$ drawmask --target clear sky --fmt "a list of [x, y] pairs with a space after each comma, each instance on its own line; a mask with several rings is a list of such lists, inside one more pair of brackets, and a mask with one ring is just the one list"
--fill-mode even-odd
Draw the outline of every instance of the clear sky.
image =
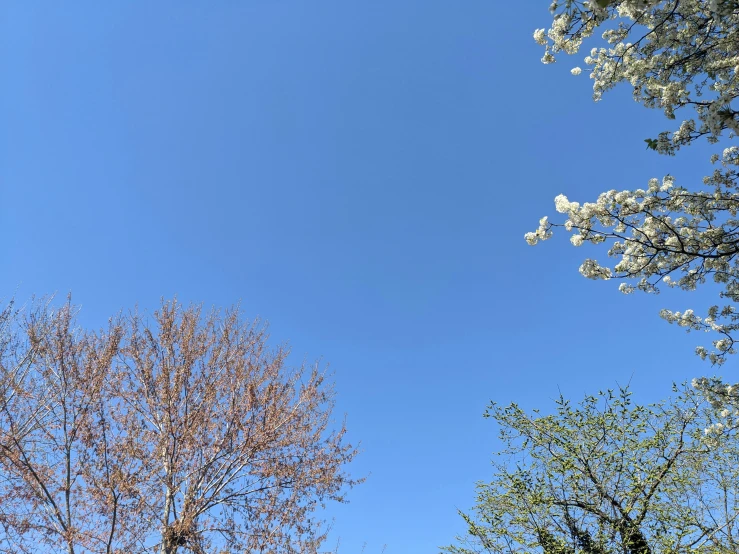
[[253, 0], [206, 2], [3, 2], [0, 11], [0, 297], [72, 292], [85, 324], [100, 326], [120, 309], [152, 310], [163, 296], [223, 307], [240, 301], [247, 316], [268, 319], [274, 342], [290, 341], [294, 361], [321, 359], [331, 365], [338, 395], [337, 418], [346, 415], [351, 441], [361, 441], [363, 451], [351, 471], [370, 478], [349, 494], [350, 504], [329, 508], [334, 524], [330, 546], [340, 537], [340, 554], [379, 553], [384, 543], [388, 554], [432, 553], [464, 529], [456, 510], [472, 506], [474, 482], [488, 477], [491, 455], [498, 447], [494, 425], [480, 416], [490, 400], [548, 409], [559, 392], [574, 398], [631, 381], [639, 400], [657, 400], [669, 394], [670, 383], [713, 371], [691, 353], [703, 337], [690, 335], [659, 320], [658, 309], [699, 307], [689, 295], [623, 296], [615, 283], [587, 282], [576, 270], [589, 248], [572, 249], [565, 235], [532, 248], [522, 240], [544, 214], [554, 215], [553, 198], [561, 192], [578, 201], [594, 200], [601, 190], [643, 187], [649, 178], [671, 172], [682, 185], [703, 175], [708, 147], [696, 146], [671, 160], [645, 150], [643, 139], [669, 127], [660, 115], [634, 103], [625, 89], [592, 103], [588, 75], [569, 75], [581, 58], [545, 67], [531, 32], [549, 23], [548, 0], [520, 2], [414, 0], [391, 2]]

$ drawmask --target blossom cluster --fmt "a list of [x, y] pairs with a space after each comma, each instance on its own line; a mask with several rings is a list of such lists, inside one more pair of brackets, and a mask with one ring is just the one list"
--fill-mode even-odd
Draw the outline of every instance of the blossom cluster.
[[726, 384], [722, 379], [715, 377], [710, 378], [702, 377], [691, 380], [691, 384], [709, 403], [714, 413], [713, 420], [703, 431], [709, 445], [719, 443], [719, 438], [739, 429], [739, 384]]
[[[623, 82], [632, 85], [634, 99], [648, 107], [661, 109], [669, 119], [676, 119], [675, 111], [685, 107], [693, 107], [694, 117], [686, 117], [675, 130], [661, 132], [649, 145], [661, 153], [673, 154], [677, 149], [704, 135], [713, 143], [727, 129], [733, 137], [739, 134], [739, 108], [732, 104], [739, 96], [739, 3], [733, 0], [618, 0], [602, 1], [560, 0], [551, 5], [553, 20], [550, 29], [537, 29], [534, 33], [535, 41], [545, 47], [543, 63], [554, 63], [559, 53], [574, 54], [579, 52], [585, 40], [590, 38], [601, 27], [603, 44], [592, 48], [583, 61], [590, 68], [594, 99], [599, 100], [606, 91]], [[577, 66], [571, 72], [576, 75], [582, 70]]]
[[675, 179], [669, 174], [661, 180], [652, 178], [644, 189], [613, 191], [601, 193], [596, 202], [575, 203], [562, 194], [555, 198], [555, 209], [567, 218], [561, 223], [551, 223], [547, 217], [541, 219], [537, 231], [524, 235], [531, 246], [551, 237], [556, 226], [572, 233], [570, 240], [575, 245], [609, 243], [608, 255], [616, 260], [614, 264], [603, 265], [593, 259], [586, 259], [580, 267], [581, 274], [590, 279], [618, 279], [623, 281], [618, 289], [627, 294], [639, 290], [655, 294], [662, 287], [692, 290], [709, 281], [720, 286], [720, 297], [729, 302], [723, 306], [711, 306], [706, 317], [697, 317], [691, 309], [680, 313], [664, 309], [660, 315], [666, 320], [690, 330], [714, 331], [722, 336], [713, 342], [713, 351], [699, 346], [696, 354], [715, 363], [723, 363], [726, 355], [735, 353], [733, 336], [739, 331], [739, 310], [732, 304], [739, 302], [739, 170], [739, 147], [728, 147], [721, 156], [714, 156], [711, 160], [722, 164], [703, 180], [703, 187], [694, 191], [675, 186]]

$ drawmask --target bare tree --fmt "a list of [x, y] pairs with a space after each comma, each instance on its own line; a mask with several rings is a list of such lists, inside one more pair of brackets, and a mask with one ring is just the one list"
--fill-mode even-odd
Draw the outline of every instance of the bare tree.
[[[73, 308], [69, 303], [57, 312], [26, 319], [22, 327], [30, 360], [27, 371], [14, 383], [15, 399], [0, 406], [0, 468], [3, 474], [0, 489], [0, 552], [63, 551], [72, 554], [86, 552], [157, 552], [161, 554], [227, 552], [316, 552], [327, 533], [314, 511], [327, 500], [343, 501], [346, 488], [356, 483], [342, 469], [357, 453], [344, 439], [345, 429], [330, 431], [333, 393], [319, 367], [288, 369], [285, 348], [269, 349], [264, 326], [242, 322], [236, 309], [204, 315], [196, 305], [186, 308], [173, 301], [164, 303], [148, 322], [137, 314], [111, 321], [108, 330], [96, 334], [75, 329]], [[15, 421], [33, 421], [21, 430]]]
[[4, 387], [0, 405], [0, 467], [3, 473], [0, 488], [0, 522], [3, 532], [1, 547], [4, 552], [37, 552], [40, 547], [72, 554], [80, 550], [104, 552], [105, 537], [113, 534], [115, 522], [108, 519], [101, 521], [99, 495], [89, 466], [96, 463], [94, 440], [98, 424], [96, 415], [103, 398], [103, 388], [118, 349], [121, 329], [113, 324], [109, 332], [98, 335], [75, 329], [73, 308], [69, 301], [57, 311], [51, 311], [46, 303], [37, 304], [21, 322], [17, 313], [7, 322], [2, 360]]

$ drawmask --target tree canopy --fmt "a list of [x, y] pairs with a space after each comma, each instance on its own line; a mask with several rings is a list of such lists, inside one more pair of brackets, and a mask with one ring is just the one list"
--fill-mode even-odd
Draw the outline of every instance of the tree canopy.
[[[676, 387], [674, 399], [651, 405], [634, 405], [628, 389], [586, 397], [577, 407], [560, 397], [555, 415], [528, 413], [515, 404], [503, 408], [493, 403], [486, 414], [498, 423], [504, 448], [499, 454], [492, 481], [479, 483], [475, 512], [463, 515], [469, 533], [445, 551], [460, 554], [475, 552], [565, 554], [733, 553], [739, 551], [739, 443], [735, 434], [739, 424], [739, 388], [716, 378], [699, 378], [689, 386]], [[534, 30], [534, 40], [546, 48], [542, 60], [547, 65], [590, 46], [582, 67], [571, 68], [572, 75], [590, 74], [595, 101], [619, 83], [630, 85], [636, 101], [680, 122], [645, 141], [648, 149], [668, 156], [704, 137], [710, 143], [736, 139], [739, 129], [739, 2], [735, 0], [555, 0], [551, 5], [552, 27]], [[719, 365], [736, 350], [739, 312], [739, 147], [729, 144], [710, 158], [714, 167], [701, 183], [682, 187], [673, 175], [645, 179], [643, 186], [602, 192], [593, 202], [573, 202], [562, 193], [555, 198], [555, 208], [563, 217], [553, 222], [543, 216], [537, 229], [524, 235], [531, 246], [552, 237], [555, 228], [565, 228], [573, 245], [606, 245], [612, 264], [586, 258], [579, 270], [587, 279], [620, 280], [620, 292], [658, 293], [663, 286], [691, 291], [710, 281], [717, 284], [721, 300], [699, 316], [691, 309], [680, 312], [662, 310], [661, 317], [686, 329], [718, 332], [711, 348], [698, 346], [697, 355]]]
[[[662, 317], [689, 330], [708, 330], [719, 334], [711, 346], [697, 346], [698, 356], [720, 365], [734, 349], [739, 323], [739, 217], [739, 146], [730, 145], [710, 157], [715, 167], [698, 185], [678, 186], [674, 175], [645, 179], [643, 186], [602, 192], [593, 202], [573, 202], [562, 194], [555, 198], [555, 208], [564, 218], [552, 223], [547, 216], [541, 219], [537, 230], [524, 235], [530, 245], [551, 237], [556, 226], [572, 233], [570, 240], [576, 247], [586, 243], [608, 245], [607, 255], [617, 259], [612, 265], [588, 258], [580, 267], [581, 274], [592, 279], [621, 279], [620, 290], [627, 294], [638, 290], [655, 294], [663, 287], [692, 290], [710, 281], [718, 285], [721, 299], [700, 315], [689, 309], [682, 311], [661, 310]], [[552, 3], [553, 22], [550, 29], [535, 30], [534, 39], [546, 47], [543, 63], [552, 63], [560, 53], [577, 54], [599, 28], [604, 44], [594, 46], [584, 61], [589, 68], [596, 100], [620, 82], [632, 85], [635, 99], [646, 107], [662, 109], [668, 119], [675, 119], [678, 111], [686, 116], [675, 130], [660, 132], [657, 138], [646, 139], [648, 147], [668, 156], [702, 136], [714, 144], [722, 137], [732, 141], [739, 131], [739, 112], [735, 104], [739, 91], [739, 3], [735, 0], [616, 0], [593, 2], [566, 0]]]
[[344, 426], [331, 431], [333, 394], [319, 366], [288, 368], [285, 347], [268, 347], [266, 329], [256, 322], [244, 322], [237, 309], [206, 314], [197, 306], [184, 307], [175, 300], [166, 302], [148, 319], [138, 314], [112, 319], [107, 328], [95, 333], [79, 327], [70, 302], [56, 309], [45, 303], [22, 315], [7, 308], [0, 316], [0, 553], [48, 552], [87, 553], [186, 552], [316, 552], [327, 533], [314, 511], [327, 500], [343, 501], [346, 487], [356, 483], [343, 470], [357, 452], [346, 443]]
[[550, 29], [537, 29], [534, 34], [535, 41], [545, 46], [544, 63], [553, 63], [559, 53], [577, 54], [599, 28], [604, 43], [593, 47], [584, 59], [593, 81], [593, 95], [595, 100], [621, 82], [632, 85], [634, 99], [647, 107], [661, 109], [669, 119], [676, 119], [676, 112], [690, 107], [694, 111], [674, 130], [661, 132], [657, 139], [648, 139], [649, 146], [662, 153], [673, 153], [679, 148], [703, 136], [715, 143], [724, 130], [739, 132], [739, 112], [732, 104], [739, 94], [739, 83], [736, 77], [739, 60], [739, 2], [735, 0], [601, 0], [594, 2], [575, 0], [556, 0], [549, 6], [554, 18]]
[[577, 406], [560, 397], [555, 414], [528, 413], [515, 404], [505, 407], [492, 404], [486, 414], [498, 424], [504, 448], [497, 454], [493, 479], [479, 484], [474, 514], [463, 514], [469, 533], [444, 551], [456, 554], [487, 553], [595, 554], [708, 553], [735, 553], [739, 548], [739, 444], [730, 429], [724, 428], [720, 435], [706, 432], [721, 417], [704, 397], [690, 386], [675, 390], [679, 393], [672, 400], [651, 405], [634, 404], [629, 390], [609, 391], [587, 397]]

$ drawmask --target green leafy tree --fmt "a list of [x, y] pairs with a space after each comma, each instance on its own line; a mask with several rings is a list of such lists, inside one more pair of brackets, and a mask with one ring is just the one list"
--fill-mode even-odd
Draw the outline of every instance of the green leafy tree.
[[739, 550], [739, 448], [732, 429], [724, 426], [721, 433], [710, 432], [719, 416], [710, 402], [690, 387], [683, 387], [673, 400], [652, 405], [633, 404], [629, 390], [610, 391], [587, 397], [577, 406], [560, 397], [555, 414], [528, 413], [515, 404], [503, 408], [492, 403], [485, 415], [497, 421], [505, 448], [498, 455], [492, 480], [477, 484], [477, 502], [472, 514], [461, 513], [469, 533], [443, 551], [451, 553], [632, 554], [735, 553]]

